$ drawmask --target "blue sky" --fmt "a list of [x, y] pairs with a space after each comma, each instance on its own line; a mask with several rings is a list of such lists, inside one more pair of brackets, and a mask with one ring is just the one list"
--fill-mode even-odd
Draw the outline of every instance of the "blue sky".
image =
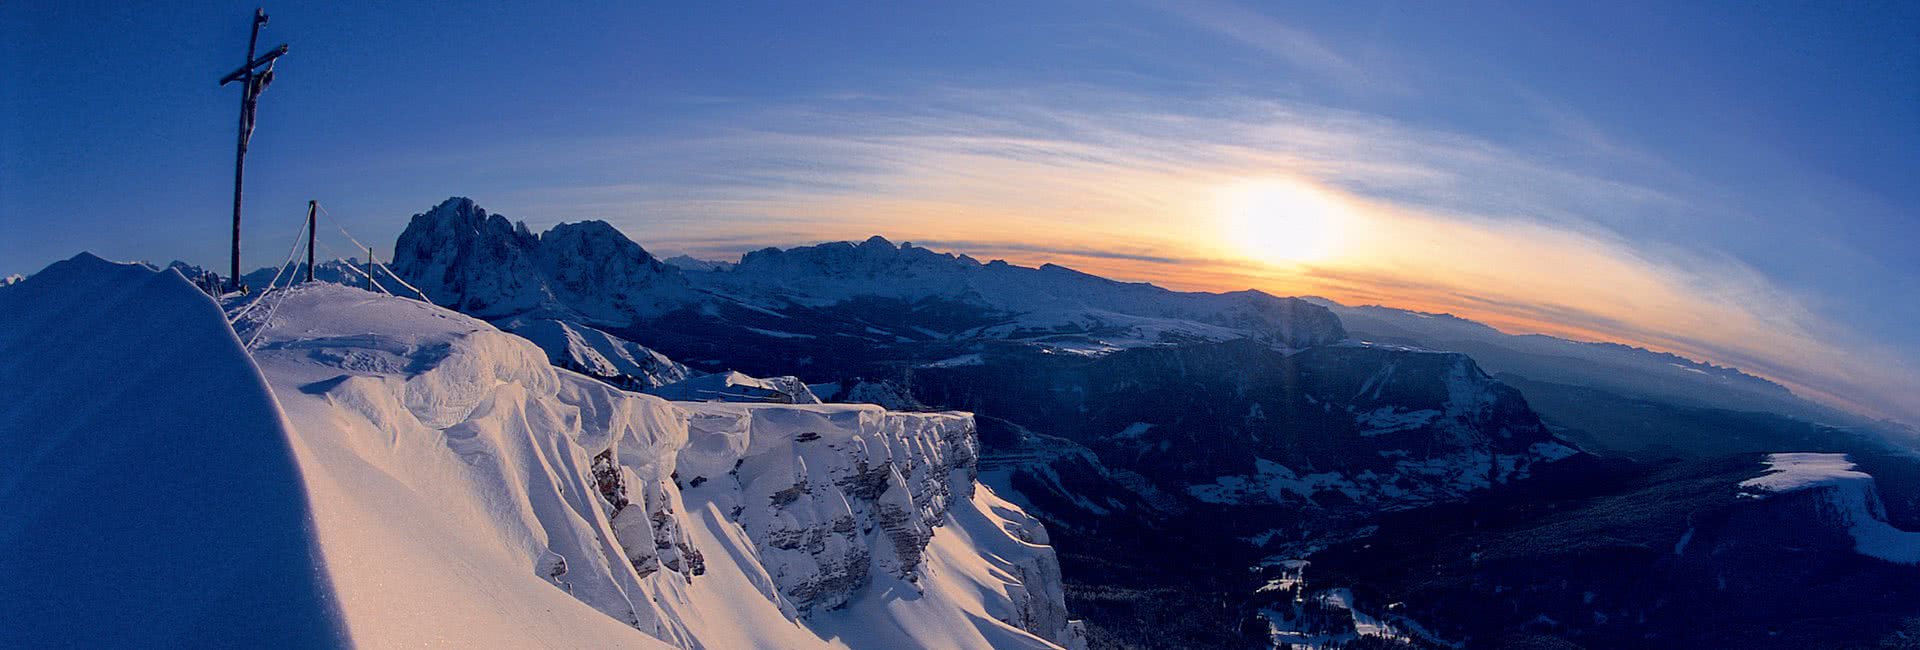
[[[1878, 413], [1920, 420], [1920, 329], [1920, 155], [1920, 3], [1710, 3], [747, 3], [569, 6], [330, 2], [274, 4], [262, 43], [293, 45], [263, 103], [249, 167], [249, 268], [280, 259], [308, 198], [318, 199], [362, 240], [388, 244], [409, 215], [457, 193], [537, 227], [586, 218], [608, 219], [650, 248], [719, 257], [759, 246], [881, 234], [1030, 262], [1050, 260], [1186, 288], [1258, 288], [1466, 313], [1507, 327], [1637, 342], [1749, 368]], [[150, 6], [73, 2], [7, 2], [0, 13], [0, 274], [29, 272], [84, 248], [118, 259], [183, 259], [223, 269], [237, 90], [214, 82], [239, 62], [251, 5]], [[1212, 235], [1193, 236], [1206, 189], [1270, 175], [1299, 181], [1366, 214], [1344, 258], [1274, 264], [1246, 259]]]

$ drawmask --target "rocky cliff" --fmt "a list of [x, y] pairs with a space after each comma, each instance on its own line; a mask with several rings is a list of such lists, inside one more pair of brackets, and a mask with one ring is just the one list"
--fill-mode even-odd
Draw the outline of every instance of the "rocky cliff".
[[[627, 391], [551, 366], [540, 348], [480, 321], [424, 304], [329, 284], [309, 284], [285, 292], [270, 316], [250, 314], [239, 326], [294, 425], [303, 465], [326, 504], [316, 521], [350, 625], [381, 640], [415, 638], [409, 622], [423, 604], [396, 604], [379, 594], [427, 574], [522, 585], [535, 580], [653, 638], [681, 647], [824, 646], [831, 639], [861, 648], [948, 643], [1036, 648], [1071, 643], [1055, 562], [1037, 523], [975, 484], [977, 444], [971, 415], [960, 413], [895, 414], [874, 406], [677, 403]], [[409, 531], [384, 541], [367, 530], [397, 525]], [[350, 504], [382, 509], [388, 515], [373, 518]]]

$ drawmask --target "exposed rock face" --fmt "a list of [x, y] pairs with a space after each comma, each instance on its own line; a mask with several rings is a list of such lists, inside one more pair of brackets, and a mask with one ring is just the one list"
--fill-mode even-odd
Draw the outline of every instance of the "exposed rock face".
[[540, 236], [536, 258], [557, 300], [579, 311], [588, 318], [602, 322], [629, 322], [636, 316], [650, 315], [681, 306], [693, 296], [676, 268], [662, 263], [605, 221], [587, 221], [557, 225]]
[[[682, 459], [681, 476], [706, 479], [707, 489], [732, 483], [740, 493], [738, 521], [758, 541], [772, 578], [801, 612], [842, 606], [879, 574], [909, 583], [915, 582], [930, 540], [945, 523], [952, 502], [973, 497], [978, 452], [971, 417], [952, 414], [897, 414], [866, 407], [830, 407], [804, 412], [743, 405], [712, 404], [690, 421], [691, 448], [746, 446], [738, 454]], [[739, 431], [750, 432], [747, 440], [738, 439]], [[785, 432], [768, 440], [765, 432]], [[729, 456], [738, 467], [722, 463]]]
[[[1767, 473], [1741, 483], [1742, 496], [1770, 502], [1774, 510], [1800, 511], [1802, 520], [1817, 522], [1832, 531], [1844, 531], [1851, 539], [1851, 547], [1860, 554], [1900, 564], [1920, 565], [1920, 533], [1898, 529], [1889, 523], [1873, 476], [1859, 469], [1846, 455], [1829, 453], [1778, 453], [1767, 455]], [[1788, 528], [1806, 528], [1794, 524]]]
[[455, 197], [445, 201], [426, 213], [415, 215], [395, 243], [393, 269], [420, 289], [435, 303], [478, 316], [501, 316], [530, 311], [555, 304], [533, 256], [539, 240], [522, 225], [517, 225], [502, 216], [488, 213], [470, 199]]
[[[726, 620], [723, 612], [691, 613], [689, 607], [758, 609], [805, 628], [816, 611], [925, 591], [917, 597], [946, 604], [925, 613], [953, 618], [945, 625], [999, 625], [978, 615], [1054, 626], [1062, 602], [1051, 548], [1015, 544], [1011, 525], [1025, 516], [974, 484], [977, 445], [972, 416], [962, 413], [894, 413], [872, 406], [668, 402], [553, 368], [539, 347], [480, 321], [420, 303], [317, 282], [290, 289], [273, 320], [249, 317], [239, 324], [244, 337], [265, 328], [256, 356], [307, 411], [301, 421], [344, 427], [330, 437], [403, 494], [420, 494], [452, 520], [472, 523], [470, 541], [618, 621], [680, 647], [714, 647], [700, 620]], [[987, 589], [963, 593], [927, 588], [928, 581], [957, 578]], [[1071, 630], [1063, 624], [1030, 632], [1063, 641]], [[864, 616], [889, 616], [883, 605], [869, 605]]]
[[469, 199], [455, 197], [413, 218], [395, 243], [394, 272], [420, 288], [435, 303], [487, 319], [525, 314], [623, 324], [692, 303], [697, 297], [676, 268], [663, 264], [605, 222], [564, 223], [536, 236], [525, 225], [488, 212]]

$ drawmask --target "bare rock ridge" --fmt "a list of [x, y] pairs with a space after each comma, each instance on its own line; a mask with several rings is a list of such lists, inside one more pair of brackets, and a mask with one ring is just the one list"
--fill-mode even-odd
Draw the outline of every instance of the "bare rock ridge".
[[561, 224], [538, 236], [524, 226], [488, 212], [469, 199], [455, 197], [413, 218], [395, 243], [394, 271], [422, 289], [433, 302], [467, 313], [489, 318], [523, 314], [602, 321], [627, 321], [692, 303], [696, 295], [676, 268], [664, 264], [602, 221]]

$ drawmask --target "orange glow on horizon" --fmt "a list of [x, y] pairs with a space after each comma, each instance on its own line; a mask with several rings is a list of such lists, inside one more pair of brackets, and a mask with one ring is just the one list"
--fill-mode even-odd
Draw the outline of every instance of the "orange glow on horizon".
[[1374, 305], [1456, 315], [1513, 334], [1543, 334], [1581, 341], [1621, 343], [1727, 366], [1778, 382], [1803, 395], [1862, 412], [1881, 413], [1844, 396], [1862, 386], [1899, 385], [1899, 377], [1879, 378], [1869, 355], [1833, 344], [1837, 324], [1820, 320], [1736, 263], [1576, 229], [1532, 216], [1461, 214], [1360, 196], [1279, 167], [1265, 174], [1211, 170], [1138, 172], [1112, 178], [1108, 169], [1053, 179], [1065, 190], [1018, 192], [976, 185], [991, 179], [1024, 178], [1023, 189], [1048, 186], [1037, 179], [1060, 170], [1035, 168], [1024, 161], [963, 159], [992, 168], [956, 180], [937, 197], [866, 195], [803, 196], [754, 206], [765, 211], [757, 228], [714, 229], [713, 253], [731, 250], [743, 239], [791, 245], [794, 222], [825, 227], [812, 233], [823, 240], [860, 240], [874, 234], [974, 257], [1031, 266], [1052, 263], [1119, 280], [1149, 282], [1180, 291], [1233, 291], [1251, 288], [1282, 296], [1318, 296], [1349, 305]]

